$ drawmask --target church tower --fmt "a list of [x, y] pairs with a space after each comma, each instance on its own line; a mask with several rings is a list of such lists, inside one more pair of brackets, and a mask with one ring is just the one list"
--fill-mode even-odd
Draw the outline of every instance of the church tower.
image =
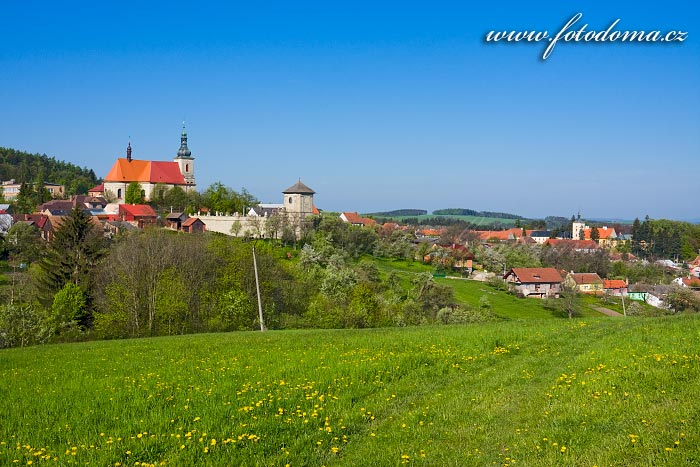
[[191, 155], [191, 151], [188, 149], [187, 140], [188, 139], [186, 129], [183, 121], [181, 137], [181, 145], [174, 160], [178, 165], [181, 173], [182, 173], [186, 183], [185, 191], [193, 191], [196, 186], [194, 172], [194, 159]]

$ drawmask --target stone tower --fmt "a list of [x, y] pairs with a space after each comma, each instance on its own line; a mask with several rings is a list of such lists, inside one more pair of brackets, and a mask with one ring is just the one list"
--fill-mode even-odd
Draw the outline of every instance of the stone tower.
[[181, 137], [181, 145], [174, 160], [178, 164], [180, 171], [183, 175], [186, 183], [186, 191], [191, 191], [195, 189], [196, 185], [194, 171], [194, 159], [191, 155], [191, 151], [188, 149], [187, 140], [188, 139], [186, 129], [183, 121]]
[[286, 212], [290, 215], [300, 220], [308, 216], [313, 214], [313, 195], [316, 193], [310, 188], [304, 184], [299, 179], [297, 183], [283, 191], [284, 199], [284, 207]]

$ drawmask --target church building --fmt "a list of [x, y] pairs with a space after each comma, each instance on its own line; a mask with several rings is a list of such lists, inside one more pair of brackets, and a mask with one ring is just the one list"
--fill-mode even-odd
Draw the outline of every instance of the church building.
[[104, 180], [104, 192], [107, 197], [111, 195], [117, 198], [117, 203], [123, 203], [125, 198], [128, 185], [132, 182], [138, 182], [141, 186], [142, 192], [146, 200], [150, 200], [156, 185], [160, 184], [168, 189], [178, 186], [187, 192], [196, 190], [196, 186], [194, 174], [194, 160], [187, 144], [187, 134], [183, 124], [181, 139], [181, 145], [173, 161], [152, 161], [132, 159], [132, 151], [130, 141], [126, 151], [126, 158], [118, 158]]

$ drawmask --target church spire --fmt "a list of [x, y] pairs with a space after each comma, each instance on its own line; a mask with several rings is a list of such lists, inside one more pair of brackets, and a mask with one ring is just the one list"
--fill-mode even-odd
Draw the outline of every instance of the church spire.
[[187, 134], [184, 122], [183, 123], [181, 138], [181, 144], [180, 148], [177, 153], [177, 158], [191, 158], [191, 152], [188, 148], [187, 143]]
[[132, 158], [132, 149], [130, 143], [130, 139], [126, 150], [127, 160], [127, 161], [131, 162]]

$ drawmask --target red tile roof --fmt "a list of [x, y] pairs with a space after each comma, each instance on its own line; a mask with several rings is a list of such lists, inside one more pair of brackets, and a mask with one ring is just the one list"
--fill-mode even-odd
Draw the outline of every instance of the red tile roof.
[[[599, 239], [612, 239], [617, 238], [614, 228], [597, 228], [599, 237]], [[589, 229], [584, 229], [584, 239], [588, 240], [591, 238], [591, 234], [592, 228], [587, 228]]]
[[439, 237], [442, 233], [443, 232], [439, 229], [422, 229], [421, 228], [420, 233], [425, 236], [434, 236]]
[[141, 182], [160, 183], [176, 185], [185, 185], [186, 183], [178, 165], [176, 162], [149, 161], [139, 160], [129, 160], [125, 158], [119, 158], [105, 178], [105, 182]]
[[182, 227], [187, 227], [192, 225], [196, 223], [197, 222], [199, 222], [203, 224], [203, 221], [200, 219], [196, 217], [191, 217], [182, 223]]
[[562, 283], [562, 278], [557, 269], [553, 268], [512, 268], [506, 275], [514, 274], [521, 283]]
[[99, 184], [88, 191], [88, 193], [98, 192], [99, 193], [103, 193], [104, 191], [104, 184]]
[[354, 225], [361, 224], [365, 226], [374, 224], [377, 222], [372, 219], [366, 218], [361, 217], [357, 212], [343, 212], [342, 214], [349, 223]]
[[523, 235], [523, 230], [520, 228], [511, 228], [506, 230], [486, 231], [473, 231], [479, 236], [480, 240], [485, 241], [492, 239], [497, 240], [509, 240], [521, 238]]
[[682, 281], [685, 286], [695, 288], [700, 287], [700, 279], [693, 277], [689, 277], [691, 278], [682, 278]]
[[568, 246], [574, 249], [580, 250], [589, 249], [597, 249], [598, 247], [595, 241], [591, 240], [580, 240], [558, 239], [551, 239], [546, 240], [545, 244], [552, 246], [563, 247]]
[[604, 288], [607, 289], [623, 289], [627, 287], [627, 285], [626, 281], [622, 280], [606, 280], [608, 279], [604, 280]]
[[148, 205], [140, 204], [119, 204], [119, 215], [128, 214], [135, 217], [151, 217], [155, 218], [156, 214], [152, 207]]

